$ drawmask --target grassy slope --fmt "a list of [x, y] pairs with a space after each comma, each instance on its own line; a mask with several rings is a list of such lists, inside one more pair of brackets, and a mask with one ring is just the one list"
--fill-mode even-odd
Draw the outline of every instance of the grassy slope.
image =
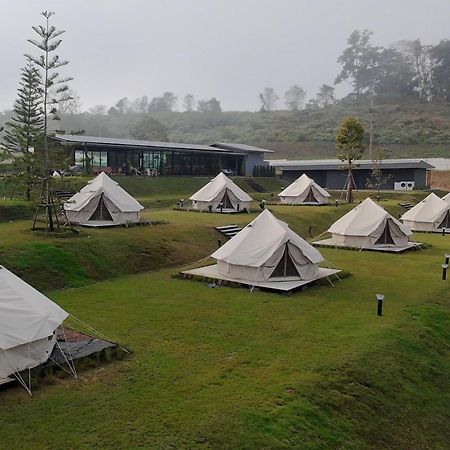
[[[448, 442], [449, 343], [448, 288], [439, 278], [439, 266], [448, 242], [440, 236], [420, 235], [422, 239], [433, 244], [432, 249], [400, 255], [330, 250], [324, 250], [326, 258], [354, 275], [333, 287], [316, 287], [289, 297], [230, 288], [210, 289], [201, 283], [171, 279], [169, 271], [131, 276], [86, 287], [61, 291], [50, 296], [71, 312], [135, 351], [130, 360], [82, 374], [80, 381], [68, 380], [40, 388], [32, 399], [19, 389], [3, 391], [0, 409], [2, 447], [8, 449], [17, 447], [19, 433], [21, 448], [67, 448], [67, 444], [80, 448], [123, 448], [130, 447], [163, 448], [335, 448], [444, 448]], [[375, 315], [374, 292], [386, 293], [385, 315], [381, 319]]]
[[[128, 228], [126, 234], [122, 228], [100, 229], [80, 228], [80, 234], [65, 233], [56, 237], [30, 231], [31, 221], [25, 220], [2, 224], [0, 230], [0, 250], [1, 264], [9, 267], [39, 289], [49, 290], [72, 286], [80, 286], [95, 281], [171, 266], [183, 264], [200, 259], [215, 248], [218, 238], [224, 239], [214, 231], [214, 226], [236, 223], [244, 227], [255, 215], [242, 214], [231, 216], [189, 212], [173, 211], [164, 207], [173, 205], [181, 197], [186, 198], [206, 182], [207, 178], [163, 178], [152, 180], [129, 177], [120, 179], [121, 185], [138, 198], [148, 208], [143, 215], [148, 219], [164, 223], [152, 226]], [[341, 204], [337, 209], [332, 206], [320, 208], [321, 215], [312, 207], [293, 208], [281, 207], [272, 207], [282, 219], [288, 221], [294, 229], [303, 235], [308, 236], [310, 225], [312, 235], [316, 236], [323, 232], [335, 220], [351, 207]], [[272, 192], [278, 192], [285, 183], [275, 179], [258, 179], [270, 192], [266, 194], [251, 193], [255, 199], [269, 198]], [[393, 214], [397, 215], [401, 211], [396, 200], [390, 199], [385, 201]], [[406, 193], [401, 196], [411, 202], [422, 198], [424, 193]], [[7, 212], [9, 206], [15, 211], [16, 203], [26, 204], [27, 202], [5, 201], [0, 203]], [[85, 183], [86, 179], [71, 179], [70, 183], [76, 188]], [[249, 188], [243, 180], [237, 180], [245, 188]], [[359, 193], [357, 197], [365, 197], [367, 193]], [[198, 235], [202, 235], [202, 243], [198, 242]], [[26, 211], [32, 211], [33, 207], [27, 206]], [[256, 213], [259, 209], [255, 202], [254, 207]], [[394, 194], [385, 194], [387, 199]]]
[[[353, 274], [334, 287], [318, 286], [289, 297], [230, 288], [209, 289], [202, 283], [170, 279], [174, 269], [118, 278], [84, 287], [85, 283], [173, 264], [187, 264], [214, 250], [218, 236], [211, 226], [233, 222], [245, 224], [254, 216], [245, 214], [230, 216], [173, 211], [153, 208], [148, 217], [169, 221], [166, 225], [120, 229], [83, 231], [80, 237], [50, 238], [27, 231], [30, 222], [0, 223], [0, 247], [2, 263], [20, 272], [37, 287], [47, 290], [72, 285], [80, 286], [49, 295], [76, 316], [134, 350], [132, 359], [80, 374], [82, 379], [58, 381], [54, 386], [40, 386], [32, 399], [19, 389], [3, 391], [0, 406], [0, 438], [4, 449], [20, 448], [99, 448], [139, 447], [266, 448], [445, 448], [448, 439], [449, 345], [448, 286], [439, 279], [443, 253], [448, 252], [448, 239], [438, 235], [417, 235], [434, 246], [424, 251], [397, 255], [320, 249], [328, 261]], [[289, 222], [293, 229], [306, 237], [311, 224], [316, 235], [350, 208], [346, 204], [338, 207], [271, 207], [280, 218]], [[142, 185], [126, 186], [152, 203], [164, 188], [158, 187], [149, 192]], [[376, 317], [374, 293], [386, 293], [385, 316]], [[395, 215], [400, 211], [393, 193], [382, 204]], [[422, 193], [406, 193], [401, 197], [419, 199]], [[175, 200], [179, 195], [182, 184], [172, 192]]]

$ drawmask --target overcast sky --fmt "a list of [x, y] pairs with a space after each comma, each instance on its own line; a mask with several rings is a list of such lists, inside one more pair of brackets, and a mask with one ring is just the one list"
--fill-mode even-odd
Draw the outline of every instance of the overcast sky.
[[[190, 92], [198, 99], [217, 97], [225, 110], [255, 110], [259, 108], [258, 93], [266, 86], [272, 86], [281, 98], [288, 87], [297, 83], [305, 88], [309, 97], [314, 96], [319, 86], [324, 83], [332, 84], [339, 68], [335, 61], [346, 45], [347, 38], [354, 29], [369, 29], [375, 31], [374, 44], [387, 46], [395, 40], [420, 38], [423, 43], [436, 44], [440, 39], [449, 38], [450, 0], [75, 0], [0, 0], [2, 11], [0, 22], [1, 61], [0, 110], [10, 108], [15, 98], [19, 69], [24, 63], [23, 53], [35, 51], [26, 39], [34, 36], [31, 26], [42, 23], [40, 11], [54, 10], [53, 24], [59, 29], [65, 29], [59, 55], [71, 62], [65, 71], [75, 78], [70, 87], [80, 95], [83, 109], [99, 104], [113, 105], [120, 97], [159, 96], [165, 91], [173, 91], [180, 99]], [[337, 92], [341, 94], [346, 91], [343, 85]]]

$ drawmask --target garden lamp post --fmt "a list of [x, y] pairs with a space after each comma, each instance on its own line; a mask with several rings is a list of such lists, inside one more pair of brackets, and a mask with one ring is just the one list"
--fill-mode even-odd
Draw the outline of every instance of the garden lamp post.
[[377, 304], [377, 314], [378, 316], [382, 316], [382, 311], [384, 296], [385, 298], [384, 294], [376, 294]]

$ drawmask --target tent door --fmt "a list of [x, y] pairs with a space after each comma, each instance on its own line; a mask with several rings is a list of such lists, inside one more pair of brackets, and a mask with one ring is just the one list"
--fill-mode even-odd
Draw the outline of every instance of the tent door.
[[438, 228], [450, 228], [450, 211], [447, 211], [447, 212], [444, 217], [443, 221], [441, 223]]
[[113, 220], [107, 207], [104, 201], [103, 194], [104, 193], [102, 193], [98, 204], [94, 212], [89, 219], [89, 221], [109, 221], [113, 222]]
[[283, 255], [275, 269], [270, 276], [270, 278], [289, 277], [298, 277], [300, 276], [290, 255], [288, 249], [286, 244], [284, 250]]
[[382, 234], [375, 243], [375, 245], [395, 245], [395, 244], [391, 235], [388, 221], [386, 221], [385, 227]]
[[[223, 197], [220, 203], [222, 203], [222, 208], [225, 209], [234, 209], [234, 208], [229, 198], [228, 194], [228, 190], [226, 189]], [[218, 209], [220, 209], [220, 205], [219, 204]]]
[[314, 193], [312, 187], [310, 187], [309, 190], [307, 197], [305, 198], [305, 202], [312, 203], [318, 203], [318, 201], [314, 195]]

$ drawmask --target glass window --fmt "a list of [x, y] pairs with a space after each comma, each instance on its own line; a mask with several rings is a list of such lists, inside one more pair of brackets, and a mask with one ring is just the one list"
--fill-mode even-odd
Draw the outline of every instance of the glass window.
[[85, 165], [84, 164], [84, 151], [82, 150], [75, 150], [75, 164], [81, 166]]

